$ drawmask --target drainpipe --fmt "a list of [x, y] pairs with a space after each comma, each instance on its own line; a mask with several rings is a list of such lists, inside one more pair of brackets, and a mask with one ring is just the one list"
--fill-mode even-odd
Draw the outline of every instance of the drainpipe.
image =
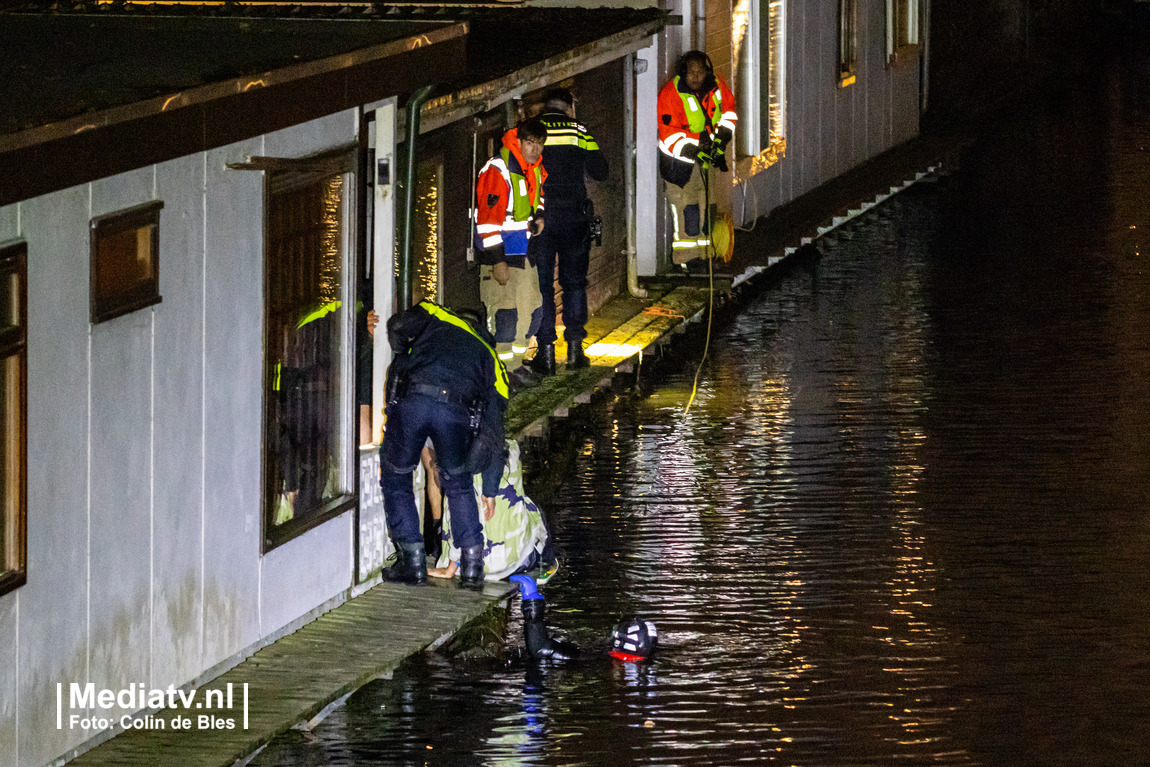
[[420, 88], [413, 94], [407, 105], [405, 134], [406, 148], [406, 162], [404, 184], [403, 210], [399, 223], [398, 240], [399, 260], [397, 272], [397, 310], [402, 311], [411, 306], [413, 291], [412, 281], [413, 277], [411, 233], [415, 193], [416, 159], [416, 147], [419, 130], [419, 113], [421, 107], [429, 97], [434, 86], [428, 85]]
[[700, 51], [706, 52], [706, 0], [695, 0], [695, 20], [693, 32], [695, 37], [695, 43], [694, 48]]
[[636, 211], [635, 166], [636, 158], [634, 114], [636, 93], [635, 78], [635, 54], [627, 54], [624, 65], [623, 165], [625, 197], [627, 283], [630, 294], [636, 298], [647, 298], [649, 292], [638, 285], [636, 238]]

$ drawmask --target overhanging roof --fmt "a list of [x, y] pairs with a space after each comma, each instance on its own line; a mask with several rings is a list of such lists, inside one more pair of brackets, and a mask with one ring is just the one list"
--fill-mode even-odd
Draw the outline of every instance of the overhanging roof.
[[107, 11], [40, 13], [0, 13], [0, 67], [10, 75], [0, 81], [0, 205], [263, 134], [351, 107], [413, 92], [420, 85], [436, 85], [437, 96], [423, 106], [422, 129], [432, 130], [638, 50], [669, 21], [659, 9], [434, 7], [362, 6], [349, 13], [333, 5], [268, 7], [268, 16], [252, 17], [250, 9], [232, 4], [168, 10], [165, 6], [130, 6], [123, 13]]
[[511, 9], [477, 9], [465, 14], [455, 12], [454, 18], [466, 19], [470, 29], [467, 46], [468, 62], [464, 77], [447, 85], [450, 91], [429, 100], [421, 111], [421, 132], [430, 131], [465, 117], [492, 109], [509, 100], [612, 61], [649, 45], [651, 37], [663, 29], [670, 17], [658, 9], [515, 8]]
[[9, 75], [0, 81], [0, 152], [82, 131], [297, 80], [386, 58], [465, 35], [467, 25], [452, 21], [388, 20], [350, 21], [197, 17], [13, 14], [0, 17], [0, 69]]

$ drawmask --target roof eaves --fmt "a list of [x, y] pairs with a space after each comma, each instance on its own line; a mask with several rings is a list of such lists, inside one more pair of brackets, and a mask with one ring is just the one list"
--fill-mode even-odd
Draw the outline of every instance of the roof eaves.
[[346, 53], [266, 71], [259, 75], [233, 78], [121, 106], [106, 109], [0, 136], [0, 153], [6, 153], [90, 131], [167, 113], [183, 108], [320, 75], [387, 58], [466, 36], [469, 28], [468, 22], [444, 23], [444, 25], [419, 34]]
[[429, 100], [421, 110], [421, 133], [429, 132], [470, 116], [491, 110], [510, 100], [520, 98], [525, 94], [617, 59], [646, 47], [651, 37], [660, 32], [671, 18], [664, 15], [528, 65], [497, 79], [463, 88]]

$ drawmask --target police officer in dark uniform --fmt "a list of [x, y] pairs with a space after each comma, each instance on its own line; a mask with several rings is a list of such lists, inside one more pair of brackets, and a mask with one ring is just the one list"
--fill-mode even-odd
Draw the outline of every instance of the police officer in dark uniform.
[[482, 473], [482, 490], [485, 519], [491, 519], [505, 459], [503, 417], [508, 399], [508, 378], [481, 317], [471, 312], [455, 312], [427, 301], [393, 316], [386, 325], [394, 357], [388, 369], [386, 427], [381, 453], [381, 487], [390, 535], [397, 547], [397, 562], [382, 573], [387, 580], [415, 584], [427, 582], [426, 557], [413, 490], [413, 473], [429, 436], [436, 452], [442, 489], [449, 502], [453, 539], [461, 551], [460, 573], [463, 586], [479, 586], [483, 580], [483, 538], [472, 481], [473, 473]]
[[543, 164], [548, 174], [544, 187], [547, 209], [547, 226], [534, 242], [533, 251], [539, 276], [542, 300], [541, 323], [537, 335], [538, 350], [529, 367], [538, 375], [553, 375], [555, 371], [555, 306], [554, 285], [555, 265], [558, 260], [558, 280], [563, 292], [563, 313], [568, 369], [586, 368], [590, 365], [582, 347], [587, 319], [587, 278], [590, 242], [588, 216], [583, 205], [587, 202], [584, 173], [597, 181], [606, 180], [608, 163], [587, 128], [574, 120], [574, 100], [570, 90], [555, 87], [544, 94], [544, 112], [538, 117], [548, 130], [543, 152]]

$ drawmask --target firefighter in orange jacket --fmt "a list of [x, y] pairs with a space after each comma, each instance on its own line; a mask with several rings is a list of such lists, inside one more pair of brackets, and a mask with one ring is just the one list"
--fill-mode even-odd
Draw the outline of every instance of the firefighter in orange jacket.
[[484, 165], [477, 182], [477, 207], [476, 230], [477, 259], [481, 265], [480, 298], [487, 310], [489, 329], [496, 340], [499, 357], [511, 371], [520, 366], [532, 331], [532, 316], [542, 303], [533, 257], [529, 254], [529, 239], [543, 231], [543, 184], [547, 177], [541, 159], [547, 130], [536, 118], [523, 122], [504, 134], [500, 151]]
[[674, 218], [673, 260], [676, 265], [684, 265], [696, 258], [707, 258], [710, 254], [710, 218], [706, 198], [713, 167], [728, 171], [725, 152], [732, 138], [737, 119], [734, 96], [724, 81], [714, 74], [710, 60], [703, 51], [691, 50], [681, 57], [675, 76], [663, 88], [658, 97], [660, 170]]

